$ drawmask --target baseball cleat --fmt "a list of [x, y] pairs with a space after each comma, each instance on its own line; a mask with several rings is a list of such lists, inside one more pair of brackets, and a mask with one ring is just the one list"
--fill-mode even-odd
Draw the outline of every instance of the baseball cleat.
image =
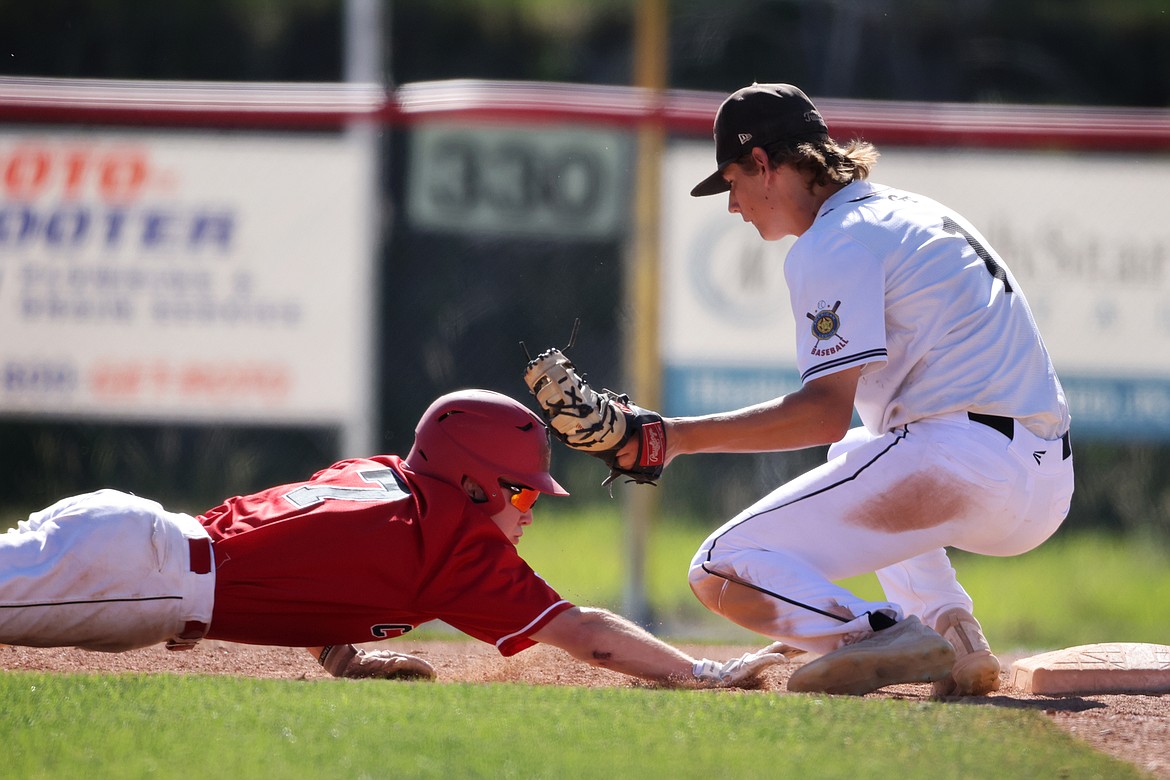
[[996, 656], [992, 654], [989, 645], [982, 632], [981, 626], [975, 617], [962, 608], [954, 608], [942, 614], [936, 624], [936, 631], [950, 643], [955, 650], [956, 660], [949, 676], [934, 682], [933, 693], [935, 697], [958, 696], [981, 696], [999, 689], [1001, 666]]
[[955, 651], [948, 641], [925, 625], [915, 616], [909, 616], [891, 627], [878, 631], [858, 642], [841, 647], [795, 670], [787, 683], [788, 691], [854, 695], [863, 695], [889, 685], [901, 683], [933, 682], [947, 677], [955, 661]]

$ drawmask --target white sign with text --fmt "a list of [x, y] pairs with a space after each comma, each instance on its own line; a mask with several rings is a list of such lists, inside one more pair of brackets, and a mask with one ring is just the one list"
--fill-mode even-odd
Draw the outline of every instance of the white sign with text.
[[335, 424], [366, 408], [370, 374], [365, 345], [369, 342], [371, 252], [365, 181], [374, 164], [369, 147], [344, 135], [199, 135], [176, 133], [9, 131], [0, 132], [0, 413], [133, 419], [210, 420]]

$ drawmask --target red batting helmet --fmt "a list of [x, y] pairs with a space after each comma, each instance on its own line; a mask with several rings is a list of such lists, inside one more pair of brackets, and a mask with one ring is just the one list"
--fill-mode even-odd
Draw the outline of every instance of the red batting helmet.
[[484, 507], [490, 515], [503, 509], [507, 496], [499, 482], [531, 488], [550, 495], [569, 495], [549, 474], [551, 452], [548, 430], [538, 416], [514, 399], [493, 391], [471, 389], [450, 393], [435, 400], [422, 416], [415, 430], [416, 438], [405, 464], [414, 471], [460, 487], [464, 477], [470, 477], [488, 493], [488, 500]]

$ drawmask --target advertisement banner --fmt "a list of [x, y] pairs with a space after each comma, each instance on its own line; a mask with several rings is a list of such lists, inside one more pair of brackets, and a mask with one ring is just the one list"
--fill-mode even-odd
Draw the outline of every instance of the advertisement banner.
[[152, 420], [198, 420], [334, 424], [365, 408], [370, 369], [367, 363], [371, 255], [365, 185], [373, 161], [369, 147], [342, 135], [208, 134], [10, 130], [0, 132], [0, 413]]

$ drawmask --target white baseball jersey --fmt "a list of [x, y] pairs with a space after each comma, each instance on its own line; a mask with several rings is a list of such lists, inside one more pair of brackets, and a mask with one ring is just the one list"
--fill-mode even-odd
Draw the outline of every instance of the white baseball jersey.
[[812, 226], [795, 242], [787, 257], [785, 271], [797, 327], [797, 364], [804, 382], [853, 366], [864, 365], [855, 400], [858, 415], [869, 430], [877, 435], [916, 420], [965, 411], [1014, 418], [1042, 439], [1055, 440], [1070, 428], [1066, 399], [1028, 305], [1006, 264], [964, 218], [931, 199], [864, 181], [856, 181], [827, 199]]

